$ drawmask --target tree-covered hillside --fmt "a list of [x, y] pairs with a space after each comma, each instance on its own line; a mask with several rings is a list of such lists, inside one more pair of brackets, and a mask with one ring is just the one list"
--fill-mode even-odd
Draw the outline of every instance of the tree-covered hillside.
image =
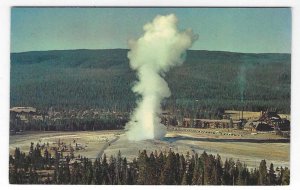
[[[127, 57], [127, 50], [121, 49], [112, 50], [70, 50], [16, 53], [11, 53], [11, 106], [31, 106], [43, 110], [47, 110], [51, 107], [57, 109], [84, 108], [95, 108], [114, 109], [124, 111], [131, 111], [136, 103], [137, 98], [130, 89], [136, 79], [135, 72], [130, 69]], [[288, 113], [290, 109], [290, 85], [291, 63], [290, 54], [253, 54], [191, 50], [187, 54], [185, 63], [181, 66], [174, 68], [167, 74], [166, 79], [173, 95], [163, 103], [164, 108], [175, 110], [179, 109], [188, 111], [195, 110], [235, 109], [258, 110], [275, 109], [280, 112]]]

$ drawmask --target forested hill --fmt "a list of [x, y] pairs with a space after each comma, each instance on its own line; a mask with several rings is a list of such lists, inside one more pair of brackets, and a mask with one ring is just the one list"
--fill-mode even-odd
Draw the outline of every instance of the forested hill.
[[[11, 106], [32, 106], [44, 110], [53, 107], [57, 109], [84, 108], [102, 108], [129, 111], [135, 106], [137, 97], [132, 93], [131, 88], [136, 79], [135, 72], [131, 71], [127, 57], [128, 50], [122, 49], [100, 50], [64, 50], [11, 53]], [[290, 85], [291, 61], [290, 54], [253, 54], [196, 50], [190, 50], [187, 54], [185, 63], [181, 66], [174, 68], [167, 74], [166, 79], [173, 95], [165, 101], [163, 106], [169, 109], [180, 109], [189, 111], [194, 109], [211, 110], [219, 108], [228, 109], [237, 109], [243, 107], [248, 110], [259, 110], [274, 109], [287, 114], [290, 110]]]

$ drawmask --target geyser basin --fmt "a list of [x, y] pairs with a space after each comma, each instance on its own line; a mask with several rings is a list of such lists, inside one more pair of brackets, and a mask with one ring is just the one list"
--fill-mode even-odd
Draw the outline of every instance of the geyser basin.
[[159, 139], [165, 136], [166, 132], [166, 127], [160, 123], [159, 115], [161, 114], [161, 101], [171, 95], [167, 82], [162, 78], [171, 67], [180, 65], [183, 63], [186, 52], [187, 49], [191, 47], [193, 43], [197, 38], [190, 29], [183, 31], [179, 31], [177, 27], [178, 20], [174, 14], [164, 16], [158, 16], [151, 22], [143, 26], [144, 34], [139, 39], [130, 41], [129, 44], [130, 51], [128, 53], [128, 57], [130, 61], [130, 67], [137, 72], [138, 80], [132, 89], [134, 93], [141, 95], [142, 99], [138, 101], [138, 104], [125, 128], [128, 130], [126, 134], [129, 140]]

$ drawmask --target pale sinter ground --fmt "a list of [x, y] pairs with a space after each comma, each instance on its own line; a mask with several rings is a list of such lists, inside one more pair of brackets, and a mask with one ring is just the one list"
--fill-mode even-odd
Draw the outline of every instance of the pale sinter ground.
[[[10, 136], [10, 143], [9, 147], [10, 153], [12, 155], [16, 147], [21, 147], [19, 148], [27, 154], [30, 146], [30, 142], [37, 143], [41, 145], [48, 142], [50, 146], [55, 146], [55, 144], [59, 139], [67, 145], [73, 145], [76, 143], [80, 144], [84, 149], [75, 151], [75, 155], [79, 155], [94, 159], [95, 158], [100, 157], [105, 153], [108, 157], [111, 155], [117, 155], [118, 151], [130, 161], [138, 155], [138, 151], [145, 149], [149, 154], [153, 151], [168, 151], [170, 148], [174, 151], [186, 155], [188, 151], [190, 155], [196, 153], [200, 154], [204, 151], [215, 155], [219, 154], [224, 162], [226, 158], [233, 158], [235, 161], [239, 159], [243, 164], [244, 162], [250, 167], [259, 167], [259, 164], [262, 159], [266, 160], [268, 165], [272, 162], [275, 167], [285, 166], [289, 167], [290, 143], [266, 143], [244, 142], [220, 142], [201, 140], [201, 138], [213, 138], [220, 139], [220, 135], [202, 133], [198, 133], [194, 131], [168, 131], [166, 138], [159, 140], [129, 141], [123, 131], [98, 131], [94, 132], [55, 132], [33, 133]], [[264, 134], [258, 134], [254, 138], [260, 138], [260, 135], [264, 138]], [[238, 138], [224, 136], [223, 139], [230, 138]], [[268, 138], [274, 136], [271, 134], [267, 134]], [[244, 135], [248, 138], [251, 135]], [[213, 130], [205, 130], [209, 132]], [[67, 151], [64, 155], [68, 155]]]

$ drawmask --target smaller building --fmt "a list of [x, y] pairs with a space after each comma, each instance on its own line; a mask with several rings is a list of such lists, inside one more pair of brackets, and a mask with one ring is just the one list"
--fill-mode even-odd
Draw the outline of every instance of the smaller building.
[[289, 120], [285, 119], [283, 119], [276, 113], [278, 112], [272, 112], [266, 111], [268, 112], [263, 112], [261, 116], [258, 120], [254, 121], [247, 122], [244, 127], [244, 130], [253, 131], [271, 131], [276, 130], [285, 131], [289, 131], [290, 129], [290, 124]]
[[11, 112], [20, 113], [36, 113], [36, 108], [30, 107], [14, 107], [10, 109]]

